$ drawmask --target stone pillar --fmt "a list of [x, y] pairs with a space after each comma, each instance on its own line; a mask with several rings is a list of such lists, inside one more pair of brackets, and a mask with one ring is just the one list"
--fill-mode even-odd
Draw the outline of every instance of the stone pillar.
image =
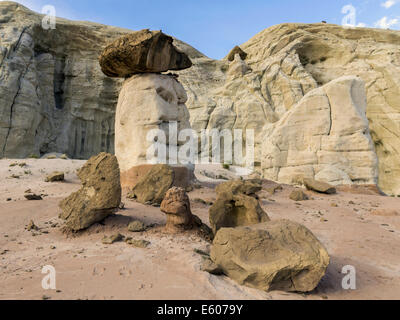
[[[194, 166], [182, 164], [170, 158], [170, 151], [179, 152], [180, 145], [175, 138], [170, 141], [170, 126], [177, 128], [171, 131], [178, 136], [183, 129], [190, 129], [189, 114], [186, 104], [187, 96], [183, 87], [174, 75], [160, 74], [169, 70], [181, 70], [193, 66], [187, 55], [174, 47], [172, 38], [159, 31], [151, 31], [147, 29], [129, 34], [116, 40], [105, 48], [99, 59], [102, 70], [109, 77], [121, 77], [126, 79], [119, 96], [116, 114], [115, 131], [115, 150], [121, 172], [121, 184], [123, 188], [132, 189], [149, 171], [156, 163], [168, 164], [173, 168], [174, 180], [173, 186], [182, 187], [187, 187], [194, 176]], [[164, 145], [167, 157], [161, 163], [159, 156], [148, 157], [154, 142], [149, 140], [149, 133], [155, 129], [165, 133], [166, 140]]]

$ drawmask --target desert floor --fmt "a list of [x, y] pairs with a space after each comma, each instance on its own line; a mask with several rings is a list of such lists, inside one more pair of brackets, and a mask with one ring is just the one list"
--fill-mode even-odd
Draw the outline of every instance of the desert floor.
[[[73, 236], [62, 234], [58, 202], [81, 187], [75, 172], [85, 161], [54, 159], [4, 160], [0, 161], [0, 299], [214, 299], [300, 299], [400, 299], [400, 216], [391, 215], [385, 216], [372, 214], [379, 209], [384, 215], [392, 210], [400, 211], [400, 199], [372, 194], [357, 194], [343, 191], [331, 196], [307, 192], [311, 200], [297, 203], [288, 198], [293, 187], [287, 186], [272, 196], [264, 190], [261, 195], [263, 208], [272, 219], [290, 219], [306, 225], [323, 243], [331, 256], [331, 264], [326, 275], [314, 292], [307, 294], [276, 292], [264, 292], [240, 286], [227, 278], [214, 276], [200, 271], [202, 257], [193, 251], [197, 249], [207, 250], [208, 243], [192, 234], [170, 235], [164, 233], [159, 226], [139, 234], [130, 233], [126, 228], [130, 220], [139, 219], [148, 224], [162, 226], [166, 219], [158, 208], [145, 206], [124, 198], [125, 208], [101, 224], [96, 225], [84, 232]], [[203, 187], [189, 193], [192, 203], [192, 212], [208, 223], [208, 205], [199, 202], [194, 199], [214, 200], [217, 181], [201, 175], [198, 168], [197, 175]], [[151, 245], [146, 249], [134, 248], [123, 242], [107, 245], [102, 244], [102, 237], [116, 233], [150, 241]], [[355, 266], [357, 273], [357, 290], [342, 290], [342, 268], [347, 265]], [[55, 266], [57, 290], [44, 290], [41, 285], [44, 275], [41, 271], [44, 265]], [[66, 182], [44, 183], [45, 175], [57, 170], [66, 172]], [[23, 197], [28, 188], [35, 193], [45, 195], [43, 201], [28, 201]], [[31, 232], [24, 229], [32, 219], [39, 228], [40, 232]], [[14, 163], [26, 164], [22, 167], [9, 165]]]

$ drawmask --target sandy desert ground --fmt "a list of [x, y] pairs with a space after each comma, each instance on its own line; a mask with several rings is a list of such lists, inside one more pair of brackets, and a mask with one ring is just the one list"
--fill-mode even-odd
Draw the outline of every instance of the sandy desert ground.
[[[62, 234], [58, 203], [62, 198], [79, 189], [80, 184], [75, 172], [85, 161], [49, 159], [8, 160], [2, 159], [0, 163], [0, 299], [214, 299], [264, 299], [268, 300], [287, 299], [400, 299], [400, 216], [393, 213], [400, 212], [400, 199], [372, 194], [361, 194], [339, 191], [337, 195], [323, 195], [306, 191], [312, 200], [297, 203], [288, 198], [293, 187], [287, 186], [273, 195], [264, 190], [261, 195], [263, 208], [272, 219], [286, 218], [304, 224], [322, 241], [331, 256], [331, 264], [326, 275], [314, 292], [307, 294], [276, 292], [264, 292], [240, 286], [225, 277], [218, 277], [200, 271], [202, 257], [193, 251], [197, 249], [206, 250], [210, 244], [191, 234], [171, 235], [163, 233], [161, 226], [165, 223], [165, 217], [158, 208], [145, 206], [124, 198], [125, 208], [101, 224], [97, 224], [84, 232], [73, 236]], [[218, 181], [202, 176], [198, 168], [197, 176], [203, 187], [189, 193], [192, 203], [192, 212], [208, 223], [208, 206], [195, 199], [212, 201], [216, 198], [214, 190]], [[107, 245], [102, 244], [102, 237], [116, 233], [152, 242], [147, 249], [134, 248], [123, 242]], [[355, 266], [357, 273], [357, 290], [343, 290], [341, 284], [344, 275], [340, 272], [345, 265]], [[44, 290], [41, 285], [44, 276], [41, 272], [44, 265], [53, 265], [56, 270], [56, 290]], [[146, 232], [135, 234], [128, 232], [127, 225], [132, 219], [138, 219], [154, 227]], [[66, 182], [48, 183], [44, 182], [46, 175], [57, 170], [66, 172]], [[35, 193], [45, 195], [42, 201], [28, 201], [23, 197], [28, 188]], [[41, 231], [28, 231], [24, 229], [32, 219]], [[377, 209], [380, 215], [374, 214]], [[16, 163], [21, 165], [9, 166]]]

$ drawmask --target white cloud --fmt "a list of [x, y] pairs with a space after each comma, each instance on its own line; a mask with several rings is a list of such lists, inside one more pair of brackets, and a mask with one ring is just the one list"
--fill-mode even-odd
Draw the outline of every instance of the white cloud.
[[386, 1], [382, 3], [381, 2], [381, 6], [387, 9], [391, 8], [394, 5], [399, 1], [397, 0], [388, 0]]
[[362, 23], [358, 23], [356, 27], [364, 28], [368, 26], [366, 25], [368, 24], [364, 23], [360, 22]]
[[380, 28], [384, 29], [388, 29], [391, 27], [399, 24], [399, 20], [396, 18], [392, 19], [388, 19], [386, 16], [375, 22], [374, 26]]

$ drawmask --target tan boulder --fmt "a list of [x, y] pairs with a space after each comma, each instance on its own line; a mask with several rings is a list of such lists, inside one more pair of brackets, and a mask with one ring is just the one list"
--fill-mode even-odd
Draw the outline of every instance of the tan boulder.
[[170, 166], [161, 164], [152, 166], [148, 172], [140, 178], [138, 182], [130, 191], [128, 195], [129, 198], [134, 199], [141, 203], [146, 204], [161, 204], [168, 190], [173, 186], [174, 178], [174, 172]]
[[82, 188], [65, 199], [60, 204], [60, 208], [64, 211], [60, 214], [60, 218], [64, 219], [67, 228], [73, 231], [77, 231], [85, 229], [89, 227], [95, 223], [100, 222], [117, 210], [121, 202], [121, 195], [120, 176], [118, 162], [115, 156], [107, 153], [102, 153], [89, 159], [83, 167], [78, 172], [78, 176], [82, 183]]
[[173, 44], [173, 38], [159, 31], [152, 31], [145, 29], [121, 37], [106, 47], [100, 56], [99, 60], [103, 73], [110, 77], [120, 77], [125, 78], [137, 73], [155, 73], [164, 72], [170, 70], [181, 70], [191, 67], [192, 63], [187, 55], [176, 48]]
[[217, 196], [221, 195], [225, 193], [231, 193], [235, 195], [239, 194], [243, 194], [251, 196], [255, 196], [257, 192], [261, 191], [262, 187], [262, 181], [260, 180], [255, 179], [251, 180], [233, 180], [219, 184], [216, 189]]
[[320, 193], [331, 194], [335, 194], [336, 192], [336, 188], [333, 186], [327, 183], [319, 181], [313, 179], [305, 178], [303, 181], [307, 189], [313, 191]]
[[219, 230], [213, 242], [210, 255], [212, 260], [226, 275], [240, 284], [266, 291], [279, 290], [293, 292], [309, 292], [315, 289], [326, 272], [330, 259], [326, 250], [316, 237], [305, 227], [297, 223], [286, 220], [279, 220], [247, 227], [225, 228]]
[[64, 172], [61, 172], [57, 171], [50, 174], [46, 177], [45, 182], [57, 182], [64, 181], [65, 177]]
[[289, 197], [291, 200], [296, 201], [304, 201], [309, 199], [309, 197], [301, 190], [295, 190], [293, 191], [292, 191]]
[[209, 210], [209, 220], [214, 234], [221, 228], [253, 225], [259, 223], [269, 221], [269, 217], [261, 207], [257, 197], [255, 193], [261, 190], [261, 185], [252, 181], [233, 180], [219, 185], [216, 190], [217, 194], [217, 198]]

